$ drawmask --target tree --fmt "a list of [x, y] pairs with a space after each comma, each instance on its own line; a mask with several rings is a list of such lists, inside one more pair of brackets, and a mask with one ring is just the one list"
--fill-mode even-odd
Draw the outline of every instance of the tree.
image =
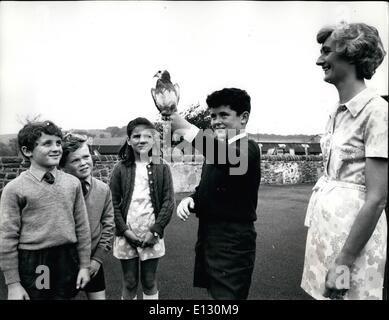
[[112, 127], [107, 127], [105, 130], [109, 132], [110, 132], [112, 137], [115, 137], [120, 130], [120, 128], [116, 126], [110, 126]]
[[91, 133], [86, 130], [81, 129], [77, 129], [75, 130], [71, 130], [72, 133], [86, 136], [88, 137], [92, 137], [92, 138], [96, 136], [96, 134]]
[[153, 123], [156, 129], [159, 133], [160, 137], [162, 137], [163, 129], [163, 125], [161, 121], [157, 121]]
[[18, 149], [17, 138], [13, 138], [9, 140], [7, 144], [3, 142], [0, 142], [0, 156], [17, 156], [18, 154]]
[[43, 121], [42, 119], [42, 115], [40, 114], [30, 115], [32, 114], [26, 114], [28, 115], [20, 116], [22, 115], [17, 115], [17, 121], [23, 126], [27, 124], [28, 123], [34, 122], [38, 122]]
[[211, 126], [211, 119], [210, 114], [208, 109], [204, 108], [201, 107], [199, 103], [195, 104], [193, 104], [187, 109], [178, 113], [182, 116], [189, 122], [199, 128], [205, 130], [205, 129], [209, 129]]
[[111, 137], [121, 137], [126, 135], [126, 126], [124, 126], [120, 128], [116, 126], [110, 126], [112, 127], [107, 127], [105, 130], [109, 132], [111, 135]]
[[19, 152], [19, 150], [18, 141], [16, 137], [11, 139], [10, 139], [8, 143], [8, 148], [10, 149], [12, 157], [13, 156], [17, 156]]
[[[199, 103], [192, 104], [192, 105], [184, 111], [180, 111], [179, 114], [183, 117], [189, 122], [199, 128], [204, 130], [211, 128], [211, 119], [210, 115], [209, 110], [201, 107]], [[159, 134], [162, 139], [162, 150], [163, 154], [168, 153], [176, 146], [180, 144], [181, 147], [185, 145], [182, 136], [175, 136], [174, 133], [169, 130], [167, 123], [162, 122], [160, 117], [154, 124]], [[194, 153], [194, 149], [192, 146], [192, 153]], [[164, 136], [164, 130], [166, 131]]]
[[2, 142], [0, 142], [0, 156], [10, 156], [11, 154], [10, 150], [6, 144]]

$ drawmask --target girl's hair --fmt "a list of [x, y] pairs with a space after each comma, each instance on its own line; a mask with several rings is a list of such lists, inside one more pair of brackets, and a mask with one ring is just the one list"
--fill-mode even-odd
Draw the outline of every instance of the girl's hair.
[[[128, 123], [127, 128], [127, 134], [128, 138], [130, 138], [132, 133], [136, 127], [141, 125], [148, 129], [154, 130], [156, 133], [156, 129], [154, 125], [148, 119], [140, 117], [138, 117]], [[125, 162], [126, 164], [135, 162], [135, 157], [133, 149], [127, 142], [127, 138], [126, 140], [120, 149], [118, 154], [119, 158]], [[153, 156], [153, 147], [149, 152], [149, 156]]]
[[376, 28], [363, 23], [353, 23], [347, 24], [345, 23], [338, 26], [328, 26], [321, 29], [317, 34], [317, 42], [322, 45], [330, 36], [335, 40], [336, 48], [336, 52], [338, 53], [348, 61], [356, 66], [357, 76], [360, 79], [371, 79], [379, 65], [381, 64], [386, 54], [378, 32]]

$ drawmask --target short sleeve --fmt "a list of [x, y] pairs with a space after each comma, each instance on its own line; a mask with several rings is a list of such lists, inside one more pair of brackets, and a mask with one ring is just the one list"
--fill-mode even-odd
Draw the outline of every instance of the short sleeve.
[[365, 157], [373, 157], [388, 158], [388, 103], [381, 103], [374, 107], [367, 121], [365, 129]]

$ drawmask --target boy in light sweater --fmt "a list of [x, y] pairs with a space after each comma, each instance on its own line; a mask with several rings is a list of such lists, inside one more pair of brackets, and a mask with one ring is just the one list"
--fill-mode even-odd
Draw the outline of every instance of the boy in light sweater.
[[81, 183], [88, 214], [91, 233], [91, 267], [90, 272], [91, 282], [84, 288], [89, 300], [106, 300], [105, 287], [105, 280], [103, 266], [103, 261], [112, 248], [112, 244], [114, 229], [114, 217], [111, 193], [109, 186], [101, 181], [92, 177], [92, 173], [93, 163], [89, 148], [86, 142], [86, 137], [68, 133], [63, 140], [63, 154], [60, 163], [60, 167], [66, 172], [78, 178]]
[[2, 193], [0, 201], [0, 267], [4, 274], [5, 281], [8, 286], [8, 299], [32, 299], [36, 300], [69, 299], [75, 296], [80, 288], [84, 287], [89, 281], [90, 253], [91, 238], [87, 214], [81, 187], [79, 180], [72, 176], [56, 169], [62, 155], [62, 132], [55, 124], [49, 121], [28, 123], [18, 132], [18, 142], [22, 155], [30, 160], [31, 165], [29, 169], [7, 184]]

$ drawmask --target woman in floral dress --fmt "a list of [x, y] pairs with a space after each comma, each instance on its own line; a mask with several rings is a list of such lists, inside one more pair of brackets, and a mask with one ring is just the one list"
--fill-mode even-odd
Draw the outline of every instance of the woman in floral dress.
[[307, 237], [304, 267], [301, 286], [311, 296], [316, 299], [382, 299], [382, 294], [385, 264], [386, 260], [387, 226], [384, 210], [387, 196], [388, 119], [388, 103], [372, 89], [366, 87], [365, 79], [371, 79], [376, 69], [382, 62], [386, 53], [376, 29], [363, 23], [353, 23], [320, 29], [317, 35], [317, 41], [322, 45], [321, 52], [316, 64], [323, 68], [325, 81], [334, 85], [339, 93], [339, 100], [329, 117], [321, 142], [324, 166], [324, 174], [315, 185], [307, 210], [305, 225], [309, 227]]

